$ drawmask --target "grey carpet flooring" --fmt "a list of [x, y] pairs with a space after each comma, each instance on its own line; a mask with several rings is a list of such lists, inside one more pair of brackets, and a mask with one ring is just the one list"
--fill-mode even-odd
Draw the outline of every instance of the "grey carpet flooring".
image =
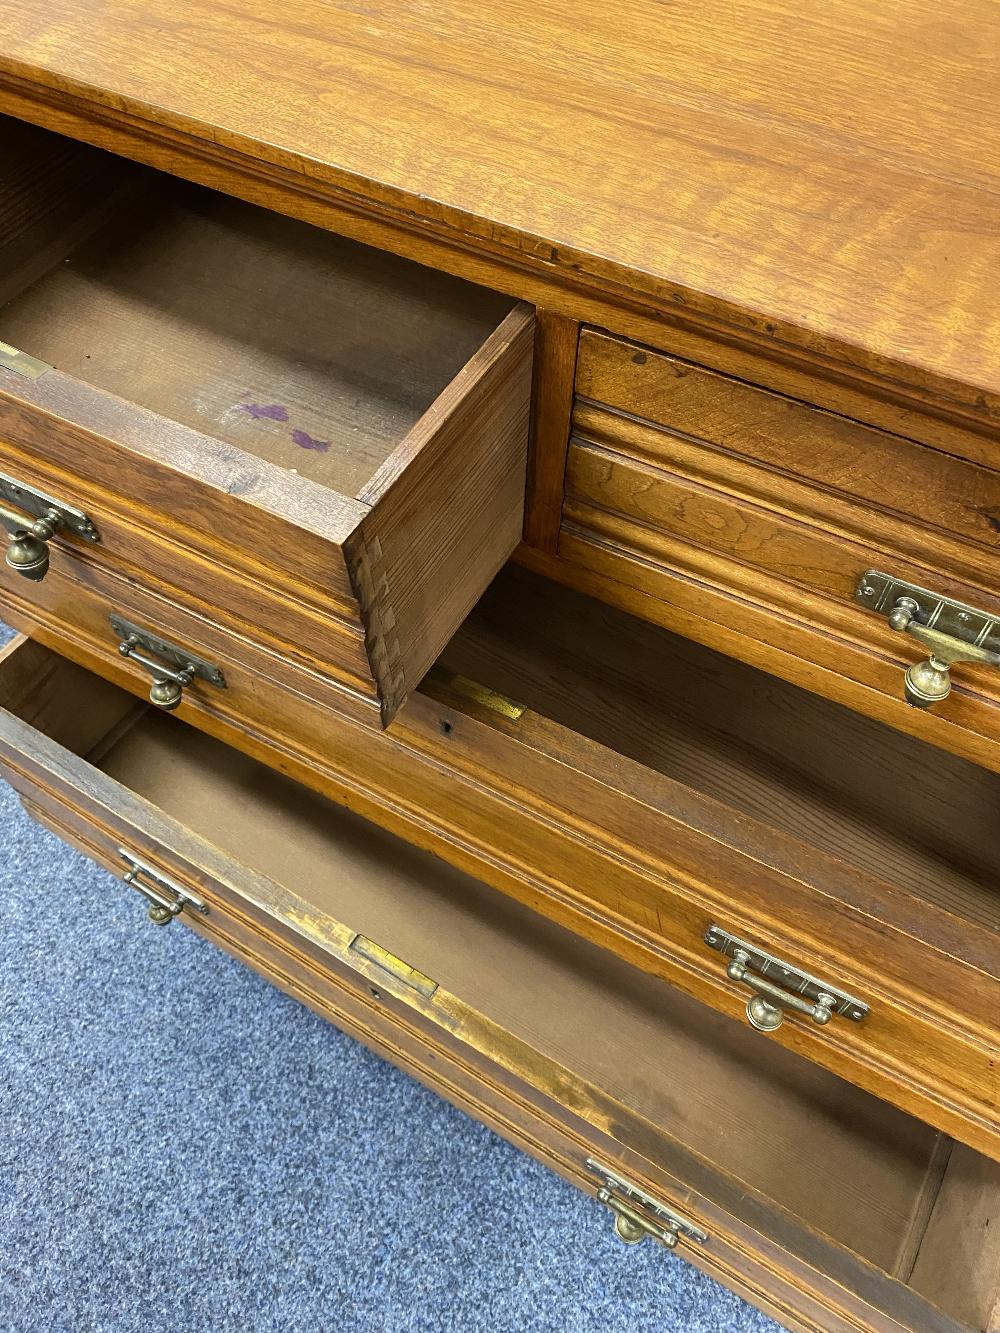
[[778, 1326], [682, 1261], [650, 1243], [626, 1248], [615, 1240], [604, 1209], [185, 929], [151, 927], [136, 894], [28, 820], [10, 789], [0, 782], [0, 1329], [4, 1333], [413, 1333], [636, 1333], [636, 1329], [699, 1333], [774, 1333]]

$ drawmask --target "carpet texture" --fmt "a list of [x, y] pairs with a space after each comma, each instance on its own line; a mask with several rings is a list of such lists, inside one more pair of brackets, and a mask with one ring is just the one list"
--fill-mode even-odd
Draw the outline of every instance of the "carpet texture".
[[774, 1333], [778, 1326], [674, 1256], [648, 1242], [628, 1249], [615, 1240], [605, 1210], [187, 930], [151, 927], [136, 894], [28, 820], [10, 789], [0, 782], [0, 1124], [0, 1329], [5, 1333], [392, 1333], [608, 1333], [656, 1330], [694, 1333]]

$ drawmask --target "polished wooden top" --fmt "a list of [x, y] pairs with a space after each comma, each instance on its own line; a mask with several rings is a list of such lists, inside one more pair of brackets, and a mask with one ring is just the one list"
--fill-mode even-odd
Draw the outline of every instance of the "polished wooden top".
[[179, 134], [264, 171], [290, 168], [357, 206], [388, 210], [406, 228], [436, 227], [469, 253], [498, 254], [522, 272], [557, 275], [569, 288], [717, 324], [932, 392], [975, 416], [1000, 412], [1000, 9], [992, 0], [830, 0], [806, 6], [792, 0], [619, 0], [508, 0], [504, 3], [359, 0], [18, 0], [0, 12], [0, 106], [26, 117], [25, 91], [39, 108], [71, 104], [92, 120], [128, 124], [164, 145]]

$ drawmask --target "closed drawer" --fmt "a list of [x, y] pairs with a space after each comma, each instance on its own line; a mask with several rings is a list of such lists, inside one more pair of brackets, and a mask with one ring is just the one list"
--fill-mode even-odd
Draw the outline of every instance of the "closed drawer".
[[[1000, 459], [1000, 442], [977, 459], [954, 456], [591, 330], [581, 336], [560, 554], [609, 581], [600, 591], [684, 632], [995, 768], [1000, 767], [1000, 675], [995, 666], [956, 664], [952, 693], [925, 714], [904, 704], [903, 672], [928, 652], [855, 598], [864, 573], [874, 568], [994, 616], [1000, 615], [1000, 473], [984, 461]], [[1000, 634], [993, 632], [987, 645], [1000, 651]]]
[[[288, 660], [322, 674], [340, 693], [344, 707], [379, 728], [390, 720], [521, 536], [534, 314], [506, 298], [12, 122], [2, 122], [0, 201], [10, 222], [0, 240], [0, 431], [0, 499], [5, 526], [15, 533], [57, 501], [63, 518], [48, 546], [53, 566], [80, 554], [161, 582], [193, 606], [215, 608], [220, 624], [263, 631], [283, 642]], [[90, 521], [83, 535], [74, 513]], [[30, 552], [21, 563], [39, 572]]]
[[[1000, 1160], [1000, 834], [995, 817], [1000, 791], [996, 776], [762, 673], [525, 573], [509, 570], [487, 593], [389, 731], [374, 737], [361, 723], [322, 709], [270, 676], [264, 653], [253, 671], [233, 666], [223, 690], [197, 680], [185, 694], [178, 716], [448, 860], [727, 1015], [743, 1018], [760, 968], [735, 981], [727, 971], [734, 961], [707, 942], [713, 927], [868, 1008], [861, 1022], [837, 1013], [826, 1025], [792, 1008], [768, 1037]], [[119, 656], [100, 590], [75, 588], [53, 615], [13, 617], [22, 628], [140, 696], [150, 688], [147, 673]], [[137, 591], [123, 606], [146, 627], [215, 662], [223, 646], [196, 622]]]
[[[624, 1216], [621, 1230], [679, 1231], [678, 1251], [797, 1327], [822, 1330], [876, 1327], [934, 1333], [990, 1328], [998, 1293], [1000, 1167], [679, 993], [263, 766], [153, 710], [42, 648], [23, 641], [8, 649], [0, 666], [0, 753], [16, 787], [44, 821], [141, 890], [159, 920], [188, 922], [595, 1194]], [[136, 895], [137, 948], [144, 925], [143, 899]]]

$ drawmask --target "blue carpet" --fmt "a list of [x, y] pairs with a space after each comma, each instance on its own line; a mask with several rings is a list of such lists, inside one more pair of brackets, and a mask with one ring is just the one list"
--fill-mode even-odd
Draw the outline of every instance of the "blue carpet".
[[617, 1330], [771, 1333], [778, 1327], [676, 1257], [649, 1243], [627, 1249], [614, 1239], [604, 1209], [185, 929], [150, 927], [137, 895], [29, 821], [9, 789], [0, 782], [0, 1126], [0, 1330], [4, 1333], [429, 1333], [613, 1333]]

